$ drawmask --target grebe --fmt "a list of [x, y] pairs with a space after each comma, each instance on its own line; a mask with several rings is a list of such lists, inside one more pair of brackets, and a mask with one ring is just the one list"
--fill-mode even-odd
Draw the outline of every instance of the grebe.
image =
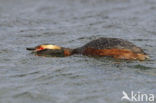
[[39, 56], [57, 56], [62, 57], [69, 56], [75, 54], [81, 54], [89, 56], [107, 56], [112, 57], [118, 59], [138, 60], [144, 60], [149, 58], [149, 56], [139, 47], [138, 47], [132, 43], [126, 40], [121, 39], [117, 38], [102, 38], [104, 37], [97, 39], [92, 41], [81, 47], [74, 49], [66, 48], [55, 45], [47, 44], [39, 45], [33, 48], [27, 48], [27, 50], [31, 50]]

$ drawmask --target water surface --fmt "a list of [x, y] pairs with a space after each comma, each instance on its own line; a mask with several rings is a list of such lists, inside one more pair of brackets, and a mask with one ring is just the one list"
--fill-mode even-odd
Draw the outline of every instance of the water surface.
[[[0, 3], [0, 75], [0, 103], [123, 103], [120, 99], [122, 96], [122, 91], [126, 91], [128, 94], [131, 91], [156, 94], [156, 28], [156, 0], [36, 0], [1, 0]], [[25, 50], [26, 47], [35, 46], [44, 43], [50, 43], [66, 47], [76, 48], [83, 45], [89, 41], [93, 40], [100, 37], [116, 37], [126, 39], [141, 47], [150, 55], [151, 59], [148, 61], [118, 61], [108, 58], [95, 58], [79, 55], [74, 55], [69, 57], [61, 58], [56, 57], [52, 58], [40, 57], [35, 56], [29, 53], [31, 52]]]

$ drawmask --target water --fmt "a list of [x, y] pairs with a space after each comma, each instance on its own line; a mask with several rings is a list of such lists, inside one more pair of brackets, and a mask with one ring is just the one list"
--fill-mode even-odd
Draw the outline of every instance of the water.
[[[156, 94], [156, 28], [156, 0], [36, 0], [0, 0], [0, 76], [0, 103], [123, 103], [120, 99], [122, 96], [122, 91], [126, 91], [128, 94], [131, 91]], [[89, 41], [93, 40], [100, 37], [116, 37], [126, 39], [141, 47], [150, 55], [151, 59], [148, 61], [118, 61], [108, 58], [95, 58], [79, 55], [74, 55], [69, 57], [61, 58], [56, 57], [52, 58], [40, 57], [30, 54], [30, 52], [25, 50], [26, 47], [35, 46], [39, 44], [46, 43], [56, 44], [61, 46], [75, 48], [83, 45]]]

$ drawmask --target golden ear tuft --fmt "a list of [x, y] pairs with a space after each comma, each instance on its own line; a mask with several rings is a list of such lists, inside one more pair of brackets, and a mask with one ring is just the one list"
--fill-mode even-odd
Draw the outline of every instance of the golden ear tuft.
[[49, 45], [40, 45], [45, 49], [57, 49], [57, 50], [61, 49], [61, 47], [56, 45], [52, 45], [48, 44]]

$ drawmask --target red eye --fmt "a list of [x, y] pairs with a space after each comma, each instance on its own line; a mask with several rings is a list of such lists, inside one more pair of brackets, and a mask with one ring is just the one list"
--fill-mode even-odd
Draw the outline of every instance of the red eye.
[[37, 51], [43, 50], [45, 48], [41, 47], [37, 47], [36, 50]]
[[42, 50], [45, 48], [41, 47], [38, 49]]

